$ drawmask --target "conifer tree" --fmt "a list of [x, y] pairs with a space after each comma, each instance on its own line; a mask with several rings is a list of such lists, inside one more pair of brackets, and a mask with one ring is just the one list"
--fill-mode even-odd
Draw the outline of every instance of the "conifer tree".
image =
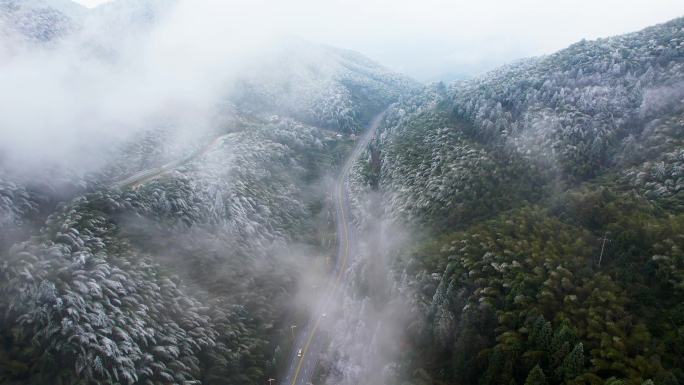
[[573, 349], [565, 358], [560, 369], [562, 376], [565, 381], [568, 381], [573, 379], [582, 373], [583, 368], [585, 359], [584, 356], [583, 343], [578, 343]]
[[544, 351], [548, 350], [553, 336], [551, 325], [543, 316], [539, 316], [535, 322], [533, 326], [532, 331], [530, 335], [530, 340], [531, 344], [535, 349]]
[[536, 365], [529, 373], [527, 377], [524, 385], [547, 385], [546, 377], [543, 371], [539, 365]]

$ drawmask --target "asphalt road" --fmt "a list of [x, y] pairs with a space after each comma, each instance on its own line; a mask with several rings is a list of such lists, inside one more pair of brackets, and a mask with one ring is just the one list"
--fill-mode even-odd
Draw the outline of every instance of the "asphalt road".
[[228, 135], [222, 135], [215, 138], [202, 149], [187, 157], [167, 163], [159, 167], [141, 171], [121, 180], [116, 182], [111, 185], [112, 188], [131, 188], [135, 189], [145, 182], [155, 179], [176, 168], [186, 163], [207, 153], [219, 144]]
[[[275, 384], [300, 385], [309, 385], [319, 360], [321, 353], [325, 347], [320, 331], [321, 324], [331, 306], [344, 279], [346, 270], [355, 245], [355, 231], [350, 221], [351, 215], [350, 208], [348, 183], [350, 170], [366, 148], [374, 134], [385, 112], [374, 116], [365, 133], [357, 140], [354, 150], [346, 161], [334, 186], [333, 199], [335, 203], [336, 219], [336, 228], [338, 243], [338, 253], [332, 279], [329, 283], [326, 293], [315, 307], [311, 317], [307, 323], [299, 328], [286, 374], [283, 379]], [[185, 158], [170, 162], [159, 167], [141, 171], [112, 184], [112, 188], [136, 188], [144, 183], [157, 178], [190, 161], [207, 153], [221, 142], [227, 135], [223, 135], [216, 138], [201, 150], [192, 155]]]
[[276, 384], [293, 385], [309, 385], [325, 345], [321, 333], [321, 325], [332, 304], [335, 299], [339, 288], [347, 276], [345, 272], [352, 257], [355, 244], [355, 230], [351, 222], [350, 201], [348, 184], [350, 171], [352, 167], [366, 148], [375, 132], [385, 112], [374, 116], [365, 133], [359, 138], [352, 153], [346, 161], [334, 186], [333, 197], [336, 214], [336, 228], [338, 243], [338, 253], [332, 279], [329, 283], [327, 292], [315, 307], [311, 317], [306, 325], [300, 326], [292, 351], [290, 361], [285, 376], [280, 380], [276, 380]]

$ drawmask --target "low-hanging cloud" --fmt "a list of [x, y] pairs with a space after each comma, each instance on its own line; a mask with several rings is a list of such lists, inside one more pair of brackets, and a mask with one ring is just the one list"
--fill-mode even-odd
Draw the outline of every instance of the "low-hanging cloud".
[[[524, 0], [513, 1], [493, 0], [474, 1], [464, 0], [449, 1], [443, 0], [406, 1], [376, 0], [334, 0], [330, 1], [300, 0], [278, 1], [260, 0], [251, 2], [228, 0], [220, 3], [218, 8], [256, 25], [283, 30], [319, 42], [359, 51], [391, 68], [421, 80], [447, 79], [456, 75], [470, 75], [477, 74], [515, 59], [551, 53], [584, 38], [591, 39], [621, 34], [684, 15], [684, 3], [677, 0], [648, 1], [644, 0], [610, 0], [598, 2], [589, 0], [562, 1]], [[78, 0], [84, 4], [95, 5], [94, 0]], [[249, 40], [250, 32], [242, 32], [238, 35]]]
[[6, 164], [26, 170], [52, 165], [91, 171], [106, 162], [105, 154], [113, 144], [124, 141], [132, 135], [145, 129], [166, 125], [183, 127], [185, 131], [200, 132], [207, 127], [214, 106], [222, 101], [232, 79], [252, 62], [278, 36], [267, 21], [231, 12], [217, 0], [183, 1], [163, 5], [157, 20], [139, 20], [135, 14], [114, 3], [109, 10], [94, 9], [81, 20], [76, 20], [77, 27], [65, 36], [45, 44], [20, 40], [20, 36], [4, 34], [0, 37], [0, 46], [11, 48], [0, 50], [0, 103], [1, 151]]
[[[11, 35], [3, 33], [0, 38], [0, 125], [2, 129], [0, 150], [9, 163], [31, 165], [59, 164], [96, 166], [103, 162], [103, 150], [134, 133], [156, 124], [171, 124], [199, 132], [209, 124], [206, 120], [212, 108], [229, 90], [228, 84], [237, 74], [253, 72], [265, 50], [281, 37], [292, 34], [316, 41], [359, 50], [395, 69], [426, 79], [462, 72], [477, 72], [515, 57], [550, 52], [583, 37], [589, 38], [631, 30], [684, 13], [684, 5], [670, 0], [657, 3], [633, 0], [628, 7], [615, 2], [565, 2], [551, 6], [537, 0], [527, 0], [513, 4], [491, 0], [476, 3], [430, 0], [426, 3], [397, 3], [384, 0], [357, 2], [300, 0], [285, 2], [262, 0], [249, 1], [189, 0], [168, 1], [152, 0], [137, 2], [118, 0], [90, 10], [75, 31], [53, 44], [20, 46]], [[155, 21], [136, 16], [135, 9], [147, 7], [164, 8]]]

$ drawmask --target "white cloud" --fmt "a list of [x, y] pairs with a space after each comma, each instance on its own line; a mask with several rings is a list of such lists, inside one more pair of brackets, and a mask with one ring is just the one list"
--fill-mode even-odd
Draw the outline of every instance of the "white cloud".
[[[83, 140], [95, 138], [105, 142], [145, 126], [150, 117], [170, 114], [170, 110], [196, 110], [212, 104], [224, 90], [232, 74], [252, 69], [254, 55], [270, 38], [293, 33], [311, 40], [359, 51], [387, 66], [421, 79], [429, 79], [452, 72], [478, 72], [520, 57], [549, 53], [582, 39], [623, 33], [668, 20], [684, 13], [684, 2], [671, 0], [591, 0], [524, 0], [515, 2], [491, 0], [469, 1], [426, 0], [411, 2], [395, 0], [295, 0], [286, 2], [269, 0], [178, 0], [179, 4], [147, 34], [135, 35], [124, 25], [117, 32], [117, 19], [98, 34], [103, 40], [119, 46], [114, 62], [87, 59], [78, 43], [23, 54], [1, 63], [0, 80], [0, 105], [7, 106], [0, 115], [3, 138], [0, 148], [9, 146], [17, 154], [41, 154], [42, 158], [82, 157], [76, 149]], [[150, 0], [130, 0], [126, 5]], [[44, 162], [32, 155], [34, 162]], [[100, 26], [95, 18], [95, 31]]]
[[73, 0], [77, 3], [79, 3], [87, 7], [91, 8], [108, 2], [113, 0]]
[[[448, 72], [473, 72], [522, 57], [551, 53], [583, 38], [591, 39], [628, 32], [684, 15], [684, 3], [680, 0], [516, 0], [423, 0], [419, 1], [393, 0], [253, 0], [226, 0], [222, 1], [196, 1], [188, 3], [217, 9], [213, 17], [228, 16], [226, 22], [252, 22], [256, 25], [273, 27], [316, 41], [359, 51], [390, 67], [421, 79], [427, 79]], [[103, 0], [79, 0], [79, 2], [92, 4]]]
[[[443, 72], [463, 70], [476, 71], [478, 66], [491, 66], [501, 64], [516, 58], [551, 53], [583, 38], [591, 39], [628, 32], [684, 15], [684, 2], [677, 0], [562, 0], [558, 1], [538, 0], [511, 1], [507, 0], [452, 1], [438, 0], [406, 1], [374, 0], [367, 1], [351, 0], [298, 5], [303, 10], [294, 15], [300, 33], [333, 44], [358, 50], [394, 68], [420, 78], [428, 78]], [[308, 6], [312, 6], [312, 11], [306, 12]]]

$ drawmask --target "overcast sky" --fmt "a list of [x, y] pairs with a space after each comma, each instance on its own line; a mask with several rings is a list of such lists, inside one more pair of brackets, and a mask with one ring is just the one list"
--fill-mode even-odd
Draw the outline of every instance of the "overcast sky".
[[[234, 14], [244, 14], [243, 20], [257, 18], [271, 22], [284, 31], [302, 36], [308, 39], [358, 51], [393, 69], [403, 72], [420, 80], [431, 80], [463, 74], [475, 74], [518, 58], [551, 53], [583, 38], [591, 39], [629, 32], [684, 15], [684, 1], [680, 0], [418, 0], [411, 1], [397, 0], [226, 0], [219, 3]], [[96, 5], [106, 0], [77, 0], [88, 7]]]

